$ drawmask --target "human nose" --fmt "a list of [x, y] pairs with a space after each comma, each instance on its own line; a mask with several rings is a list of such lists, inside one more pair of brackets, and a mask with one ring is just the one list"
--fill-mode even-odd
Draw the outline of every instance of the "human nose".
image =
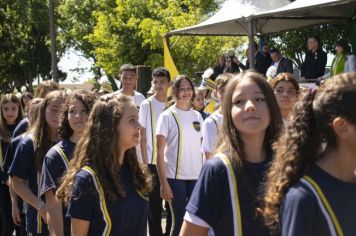
[[245, 106], [245, 111], [251, 112], [249, 111], [255, 111], [256, 109], [255, 105], [251, 100], [247, 100]]

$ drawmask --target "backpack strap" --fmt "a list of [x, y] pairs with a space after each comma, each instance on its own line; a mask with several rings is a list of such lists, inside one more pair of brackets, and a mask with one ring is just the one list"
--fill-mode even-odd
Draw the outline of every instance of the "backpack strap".
[[309, 176], [305, 175], [301, 180], [311, 191], [316, 198], [319, 206], [326, 220], [329, 227], [330, 232], [332, 236], [344, 236], [342, 229], [338, 220], [327, 199], [321, 189], [319, 185]]
[[110, 216], [108, 212], [107, 206], [103, 189], [98, 177], [95, 172], [92, 168], [88, 166], [84, 166], [82, 169], [89, 173], [92, 177], [94, 184], [99, 196], [100, 206], [101, 211], [103, 216], [103, 219], [105, 223], [105, 226], [102, 236], [109, 236], [111, 232], [112, 224]]
[[220, 152], [217, 156], [223, 163], [225, 166], [227, 171], [227, 175], [229, 184], [230, 196], [233, 215], [234, 229], [234, 235], [237, 236], [242, 236], [241, 210], [239, 200], [238, 190], [237, 186], [236, 177], [234, 170], [234, 169], [230, 160], [225, 154], [221, 153]]

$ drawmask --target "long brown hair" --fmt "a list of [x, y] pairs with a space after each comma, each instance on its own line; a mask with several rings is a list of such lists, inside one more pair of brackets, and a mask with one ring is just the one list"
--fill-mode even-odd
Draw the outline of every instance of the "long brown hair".
[[65, 95], [63, 91], [53, 91], [48, 93], [38, 106], [38, 111], [36, 119], [31, 127], [27, 132], [33, 134], [36, 141], [35, 161], [37, 169], [40, 171], [42, 167], [42, 160], [45, 155], [53, 144], [49, 136], [50, 129], [46, 121], [46, 110], [49, 104], [59, 100], [64, 101]]
[[321, 147], [323, 143], [327, 143], [328, 148], [335, 148], [337, 145], [337, 138], [332, 127], [332, 122], [336, 117], [341, 117], [356, 125], [356, 112], [355, 108], [356, 94], [356, 73], [347, 73], [338, 75], [330, 79], [315, 93], [305, 95], [301, 101], [297, 103], [292, 113], [291, 118], [284, 133], [273, 146], [275, 156], [268, 174], [265, 186], [264, 208], [262, 210], [267, 225], [273, 230], [278, 229], [280, 207], [288, 191], [308, 170], [310, 166], [322, 157], [323, 153]]
[[225, 93], [224, 100], [224, 106], [222, 131], [220, 135], [216, 153], [222, 152], [231, 154], [232, 161], [235, 165], [239, 162], [241, 165], [245, 161], [244, 144], [239, 131], [235, 126], [232, 118], [231, 111], [234, 104], [233, 103], [232, 98], [237, 86], [243, 81], [249, 80], [255, 83], [260, 89], [265, 97], [270, 117], [270, 123], [267, 128], [264, 140], [264, 144], [263, 146], [267, 154], [272, 154], [272, 144], [279, 132], [282, 124], [282, 120], [279, 108], [271, 86], [266, 81], [263, 76], [253, 71], [246, 71], [239, 74], [228, 83]]
[[[131, 106], [135, 107], [130, 98], [124, 95], [114, 96], [116, 95], [106, 95], [101, 97], [95, 104], [91, 112], [85, 129], [82, 137], [77, 144], [72, 160], [71, 160], [67, 174], [63, 177], [61, 185], [56, 193], [57, 197], [67, 203], [69, 202], [71, 195], [71, 189], [73, 185], [76, 174], [83, 167], [87, 165], [91, 167], [98, 176], [99, 180], [102, 185], [106, 197], [112, 202], [126, 195], [120, 175], [120, 165], [117, 156], [120, 152], [118, 145], [119, 135], [125, 134], [118, 134], [116, 128], [119, 124], [126, 109]], [[138, 164], [135, 147], [125, 151], [124, 162], [128, 164], [132, 177], [132, 183], [135, 189], [142, 194], [146, 194], [150, 192], [152, 188], [151, 176]]]
[[4, 117], [3, 111], [3, 107], [6, 103], [10, 102], [15, 103], [18, 107], [18, 115], [15, 122], [17, 124], [20, 122], [23, 117], [23, 112], [20, 104], [20, 100], [13, 94], [6, 94], [1, 98], [0, 107], [0, 117], [1, 115], [0, 124], [0, 139], [4, 141], [5, 142], [10, 142], [11, 136], [10, 130], [6, 127], [6, 121]]

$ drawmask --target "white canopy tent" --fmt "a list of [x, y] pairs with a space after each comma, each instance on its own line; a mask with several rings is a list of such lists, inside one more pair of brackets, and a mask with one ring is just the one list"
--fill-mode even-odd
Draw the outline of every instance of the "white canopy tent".
[[228, 0], [218, 12], [210, 18], [197, 25], [169, 32], [166, 36], [169, 37], [175, 35], [199, 35], [203, 36], [212, 35], [230, 36], [237, 35], [248, 35], [250, 47], [249, 55], [250, 65], [254, 65], [254, 58], [252, 49], [253, 39], [254, 35], [268, 34], [312, 25], [316, 25], [344, 19], [353, 19], [356, 15], [356, 0], [297, 0], [289, 4], [284, 1], [248, 0]]

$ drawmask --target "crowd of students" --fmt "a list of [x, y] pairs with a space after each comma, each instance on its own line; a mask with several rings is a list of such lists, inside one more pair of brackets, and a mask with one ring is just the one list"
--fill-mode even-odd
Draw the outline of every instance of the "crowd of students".
[[[67, 96], [54, 82], [44, 82], [38, 86], [35, 97], [26, 106], [26, 118], [22, 112], [21, 102], [15, 95], [5, 94], [0, 101], [1, 169], [0, 203], [1, 235], [12, 235], [15, 227], [17, 235], [145, 235], [157, 236], [166, 235], [286, 235], [354, 235], [356, 228], [352, 221], [356, 218], [356, 148], [356, 115], [354, 107], [356, 99], [356, 73], [340, 74], [328, 79], [316, 90], [302, 90], [293, 75], [282, 72], [269, 82], [260, 74], [253, 71], [243, 71], [236, 75], [225, 73], [212, 80], [206, 75], [201, 86], [196, 89], [191, 79], [183, 74], [171, 79], [169, 71], [162, 67], [154, 69], [152, 75], [153, 95], [147, 98], [135, 90], [137, 79], [136, 68], [129, 63], [120, 67], [121, 90], [100, 96], [78, 89]], [[167, 213], [166, 228], [162, 229], [161, 221], [164, 209]]]

